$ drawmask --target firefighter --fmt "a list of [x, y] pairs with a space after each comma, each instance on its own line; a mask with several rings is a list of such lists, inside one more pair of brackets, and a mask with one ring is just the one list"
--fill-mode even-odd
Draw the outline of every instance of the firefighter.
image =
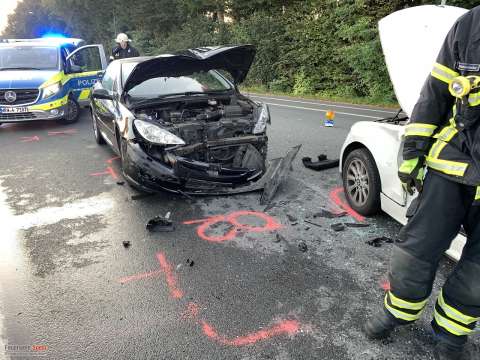
[[431, 294], [436, 271], [442, 256], [463, 226], [467, 239], [461, 258], [443, 286], [435, 302], [431, 324], [435, 335], [434, 357], [438, 360], [449, 359], [468, 359], [466, 345], [468, 335], [472, 334], [480, 317], [480, 202], [480, 88], [480, 80], [480, 41], [480, 5], [459, 18], [448, 34], [432, 71], [423, 87], [420, 97], [414, 108], [410, 121], [406, 126], [403, 155], [404, 160], [399, 169], [399, 176], [405, 189], [413, 195], [413, 187], [419, 191], [419, 195], [407, 212], [409, 221], [399, 234], [399, 238], [393, 251], [389, 274], [391, 289], [386, 294], [382, 310], [368, 320], [365, 326], [366, 335], [373, 339], [387, 338], [395, 327], [412, 323], [421, 317]]
[[130, 44], [131, 41], [125, 33], [121, 33], [117, 35], [115, 41], [118, 45], [112, 49], [112, 55], [110, 56], [110, 60], [115, 60], [120, 59], [140, 56], [138, 51], [132, 46]]

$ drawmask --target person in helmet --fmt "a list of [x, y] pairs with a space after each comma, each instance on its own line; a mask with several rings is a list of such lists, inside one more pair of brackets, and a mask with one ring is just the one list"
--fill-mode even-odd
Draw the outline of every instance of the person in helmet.
[[121, 33], [117, 35], [116, 40], [117, 46], [112, 49], [112, 55], [110, 56], [110, 60], [115, 60], [120, 59], [140, 56], [138, 51], [132, 46], [130, 44], [131, 41], [125, 33]]

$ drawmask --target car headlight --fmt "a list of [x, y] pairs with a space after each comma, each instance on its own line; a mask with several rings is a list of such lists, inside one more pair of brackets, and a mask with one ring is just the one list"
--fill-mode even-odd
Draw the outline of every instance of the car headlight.
[[270, 115], [268, 106], [265, 104], [263, 104], [256, 124], [253, 130], [253, 134], [260, 134], [264, 132], [268, 123], [270, 123]]
[[134, 121], [134, 125], [139, 134], [146, 140], [151, 143], [163, 145], [185, 145], [185, 142], [180, 138], [166, 130], [163, 129], [151, 123], [137, 119]]
[[56, 94], [60, 91], [61, 87], [60, 81], [55, 83], [50, 85], [43, 88], [42, 97], [42, 99], [48, 98]]

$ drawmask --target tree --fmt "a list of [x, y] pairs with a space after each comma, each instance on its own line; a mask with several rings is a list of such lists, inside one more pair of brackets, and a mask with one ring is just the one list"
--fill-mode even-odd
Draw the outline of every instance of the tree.
[[15, 12], [8, 17], [8, 24], [4, 31], [4, 35], [7, 37], [26, 38], [39, 37], [48, 33], [63, 33], [67, 27], [65, 21], [52, 12], [40, 2], [36, 0], [24, 0], [18, 3]]

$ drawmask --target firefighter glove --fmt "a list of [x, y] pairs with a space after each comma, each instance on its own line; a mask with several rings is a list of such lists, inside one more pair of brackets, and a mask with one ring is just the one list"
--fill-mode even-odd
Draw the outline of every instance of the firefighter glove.
[[408, 160], [404, 160], [399, 169], [398, 175], [402, 183], [402, 186], [406, 192], [413, 196], [413, 188], [415, 187], [419, 193], [421, 192], [423, 187], [424, 171], [424, 159], [418, 157]]

